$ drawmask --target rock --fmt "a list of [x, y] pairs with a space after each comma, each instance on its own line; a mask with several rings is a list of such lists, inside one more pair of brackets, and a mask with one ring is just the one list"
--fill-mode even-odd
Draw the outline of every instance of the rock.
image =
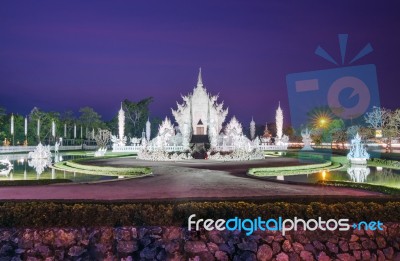
[[362, 253], [362, 260], [370, 260], [371, 258], [371, 254], [369, 250], [363, 250]]
[[311, 252], [314, 254], [316, 254], [316, 250], [312, 244], [308, 244], [304, 245], [304, 250]]
[[257, 255], [257, 259], [262, 261], [271, 260], [271, 259], [273, 255], [273, 251], [269, 245], [265, 244], [263, 244], [258, 248]]
[[278, 235], [274, 237], [274, 241], [279, 242], [281, 242], [285, 240], [283, 236], [282, 235]]
[[338, 254], [337, 257], [339, 260], [344, 261], [355, 261], [356, 259], [354, 257], [347, 253], [341, 253], [343, 254]]
[[139, 241], [140, 243], [143, 248], [151, 244], [152, 242], [151, 238], [149, 237], [143, 237], [142, 239], [141, 237]]
[[340, 248], [342, 252], [348, 252], [349, 248], [349, 246], [347, 242], [345, 241], [339, 241], [339, 248]]
[[365, 231], [366, 235], [370, 238], [374, 238], [375, 236], [375, 234], [373, 230], [368, 230], [370, 229], [366, 230]]
[[64, 250], [55, 250], [54, 253], [55, 258], [58, 260], [64, 260], [65, 252]]
[[273, 242], [272, 245], [273, 253], [274, 255], [280, 252], [281, 250], [280, 244], [277, 242]]
[[293, 252], [292, 246], [289, 240], [285, 240], [282, 245], [282, 247], [283, 251], [287, 253], [292, 252]]
[[289, 261], [301, 261], [301, 259], [299, 255], [300, 254], [294, 253], [296, 252], [292, 252], [290, 253], [289, 254]]
[[75, 236], [73, 232], [67, 232], [62, 229], [61, 229], [57, 231], [55, 239], [55, 244], [57, 248], [66, 247], [67, 247], [71, 246], [75, 244]]
[[386, 242], [385, 238], [381, 237], [383, 236], [379, 236], [377, 237], [376, 238], [376, 243], [378, 247], [379, 248], [381, 249], [386, 247]]
[[230, 255], [231, 255], [235, 252], [235, 248], [234, 246], [230, 246], [227, 244], [223, 244], [219, 245], [219, 250], [223, 251], [229, 254]]
[[349, 241], [351, 242], [355, 242], [359, 240], [359, 237], [358, 236], [353, 234], [352, 236], [351, 234], [351, 237]]
[[361, 249], [361, 245], [357, 242], [350, 242], [349, 245], [350, 250], [359, 250]]
[[101, 230], [101, 234], [100, 241], [102, 243], [108, 243], [112, 241], [113, 237], [113, 229], [111, 228], [104, 228]]
[[382, 250], [377, 250], [377, 253], [378, 261], [385, 261], [386, 259], [384, 254]]
[[180, 247], [179, 241], [175, 240], [174, 240], [170, 242], [169, 242], [165, 245], [165, 249], [167, 253], [174, 253], [179, 251]]
[[280, 253], [276, 256], [276, 261], [289, 261], [289, 258], [287, 254], [282, 252]]
[[210, 231], [209, 230], [208, 236], [209, 240], [214, 243], [219, 244], [225, 243], [225, 241], [219, 232], [220, 231], [214, 230]]
[[118, 240], [122, 240], [127, 241], [131, 240], [131, 231], [129, 229], [123, 228], [117, 228], [115, 231], [115, 235], [114, 239], [115, 238]]
[[185, 252], [197, 254], [195, 253], [206, 252], [208, 251], [208, 250], [204, 242], [200, 241], [187, 241], [185, 244], [184, 248]]
[[329, 242], [327, 242], [326, 245], [328, 249], [331, 253], [333, 253], [337, 254], [338, 252], [338, 248], [336, 244]]
[[329, 256], [328, 257], [324, 251], [322, 251], [318, 254], [317, 259], [319, 261], [329, 261], [331, 260]]
[[165, 250], [163, 249], [161, 249], [157, 255], [157, 257], [156, 255], [157, 260], [166, 260], [167, 258], [167, 254]]
[[154, 260], [154, 259], [157, 254], [157, 248], [153, 247], [147, 247], [143, 249], [140, 253], [140, 257], [146, 259]]
[[166, 228], [165, 228], [163, 237], [168, 240], [170, 240], [179, 239], [181, 236], [181, 228], [177, 227], [168, 227]]
[[300, 252], [304, 250], [304, 249], [303, 245], [297, 242], [296, 242], [292, 244], [292, 247], [295, 252], [299, 254]]
[[310, 243], [310, 240], [305, 236], [301, 234], [298, 235], [294, 237], [296, 238], [296, 239], [299, 243], [304, 244]]
[[189, 260], [195, 261], [210, 260], [212, 260], [210, 261], [215, 260], [214, 256], [209, 252], [202, 252], [198, 253], [194, 258], [190, 258], [187, 260], [191, 261]]
[[55, 239], [55, 234], [53, 230], [45, 230], [43, 234], [42, 239], [43, 244], [48, 245], [53, 244], [53, 243]]
[[79, 246], [73, 246], [69, 249], [68, 254], [68, 255], [72, 257], [76, 257], [80, 256], [87, 251], [83, 248]]
[[10, 244], [6, 243], [5, 244], [1, 246], [0, 251], [0, 256], [7, 256], [12, 255], [14, 251], [13, 249], [14, 249]]
[[138, 237], [138, 233], [137, 228], [133, 227], [132, 229], [131, 227], [131, 234], [133, 239], [137, 239]]
[[246, 251], [257, 252], [257, 243], [252, 241], [248, 241], [250, 242], [244, 242], [240, 243], [237, 245], [239, 249]]
[[[247, 261], [257, 261], [256, 255], [252, 252], [248, 251], [244, 251], [240, 256], [240, 260]], [[211, 260], [209, 259], [201, 259], [204, 260]]]
[[307, 251], [303, 251], [305, 250], [301, 251], [300, 256], [302, 260], [307, 261], [313, 261], [314, 259], [313, 254], [311, 252]]
[[274, 238], [274, 236], [268, 236], [262, 240], [269, 244], [271, 244], [273, 242]]
[[210, 242], [208, 244], [207, 242], [207, 247], [212, 254], [214, 254], [217, 250], [218, 252], [219, 248], [217, 244]]
[[361, 260], [361, 253], [362, 255], [361, 251], [357, 250], [355, 250], [354, 252], [353, 250], [353, 255], [356, 260]]
[[363, 236], [365, 234], [363, 229], [357, 230], [359, 229], [355, 229], [354, 231], [353, 229], [353, 234], [357, 235], [358, 236]]
[[394, 249], [392, 247], [388, 247], [388, 248], [383, 249], [383, 252], [387, 259], [391, 260], [393, 257], [394, 253]]
[[138, 246], [136, 241], [118, 241], [117, 246], [117, 252], [122, 253], [123, 253], [127, 254], [132, 253], [137, 250], [138, 250]]
[[376, 243], [372, 240], [366, 240], [362, 242], [362, 245], [364, 249], [377, 249], [377, 247]]
[[36, 246], [35, 249], [41, 256], [45, 258], [49, 256], [50, 256], [51, 252], [48, 246], [42, 245], [38, 245], [40, 246]]
[[226, 252], [221, 251], [217, 251], [216, 250], [215, 255], [216, 260], [221, 261], [229, 261], [229, 258]]
[[313, 241], [313, 244], [316, 249], [322, 251], [326, 249], [325, 245], [319, 241]]
[[398, 252], [394, 255], [393, 260], [394, 261], [400, 261], [400, 252]]

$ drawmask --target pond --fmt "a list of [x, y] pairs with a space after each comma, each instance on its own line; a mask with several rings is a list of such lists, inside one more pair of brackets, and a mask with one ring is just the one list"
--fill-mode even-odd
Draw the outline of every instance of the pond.
[[371, 167], [356, 165], [357, 166], [352, 165], [354, 166], [350, 166], [346, 169], [337, 170], [333, 171], [325, 171], [321, 170], [320, 172], [306, 175], [306, 174], [297, 175], [279, 176], [271, 177], [272, 179], [288, 181], [292, 182], [315, 183], [320, 180], [326, 180], [349, 181], [359, 183], [367, 183], [375, 185], [380, 185], [397, 188], [400, 188], [400, 170], [384, 168], [380, 167]]
[[47, 160], [43, 159], [35, 160], [27, 158], [28, 154], [9, 154], [8, 155], [2, 154], [0, 156], [0, 181], [9, 180], [28, 180], [51, 179], [68, 179], [74, 182], [89, 182], [115, 179], [119, 177], [111, 176], [95, 175], [72, 172], [60, 171], [50, 168], [51, 163], [85, 157], [86, 156], [74, 156], [60, 153], [55, 156], [53, 152], [53, 157]]

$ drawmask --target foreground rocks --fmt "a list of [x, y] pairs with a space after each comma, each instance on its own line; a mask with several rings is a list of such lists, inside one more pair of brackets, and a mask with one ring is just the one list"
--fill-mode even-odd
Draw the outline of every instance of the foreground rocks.
[[263, 232], [257, 231], [249, 237], [239, 231], [189, 231], [185, 228], [175, 227], [140, 227], [63, 229], [0, 229], [0, 260], [48, 260], [153, 260], [247, 260], [274, 260], [278, 261], [315, 260], [374, 260], [378, 261], [391, 260], [400, 260], [400, 223], [387, 223], [382, 231], [351, 230], [346, 232], [306, 231], [291, 232], [283, 237], [280, 232], [267, 231]]

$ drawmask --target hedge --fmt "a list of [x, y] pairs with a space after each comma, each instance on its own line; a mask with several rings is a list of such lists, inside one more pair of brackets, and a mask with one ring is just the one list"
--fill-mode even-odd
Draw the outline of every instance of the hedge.
[[253, 168], [249, 169], [248, 174], [261, 177], [266, 176], [289, 175], [308, 174], [318, 172], [321, 170], [330, 170], [340, 168], [342, 165], [339, 163], [327, 161], [323, 163], [303, 165], [291, 166], [277, 167], [273, 167]]
[[215, 219], [222, 218], [227, 219], [237, 216], [241, 218], [255, 218], [259, 216], [263, 218], [292, 218], [296, 217], [305, 219], [321, 217], [325, 219], [336, 218], [348, 218], [352, 221], [367, 220], [379, 220], [383, 222], [400, 222], [400, 201], [380, 201], [375, 202], [367, 202], [363, 201], [355, 202], [333, 203], [312, 202], [304, 203], [278, 202], [244, 202], [238, 201], [232, 202], [228, 201], [216, 202], [198, 202], [130, 203], [103, 202], [93, 203], [78, 203], [37, 201], [33, 202], [0, 202], [0, 227], [38, 227], [42, 228], [47, 227], [118, 226], [130, 225], [137, 226], [149, 225], [160, 226], [166, 225], [186, 226], [187, 218], [192, 214], [196, 214], [196, 218], [211, 218]]

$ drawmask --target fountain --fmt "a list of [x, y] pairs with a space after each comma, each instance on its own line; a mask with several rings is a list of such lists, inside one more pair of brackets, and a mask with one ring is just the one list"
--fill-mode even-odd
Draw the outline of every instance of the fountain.
[[364, 144], [362, 143], [361, 136], [357, 133], [355, 137], [351, 141], [351, 146], [350, 151], [347, 155], [347, 159], [349, 160], [351, 164], [358, 164], [365, 165], [370, 157], [370, 156], [367, 152]]
[[301, 131], [302, 140], [304, 144], [303, 148], [300, 150], [305, 151], [311, 151], [314, 149], [311, 146], [311, 140], [312, 142], [311, 135], [311, 131], [307, 130], [309, 129], [307, 127], [306, 129]]

